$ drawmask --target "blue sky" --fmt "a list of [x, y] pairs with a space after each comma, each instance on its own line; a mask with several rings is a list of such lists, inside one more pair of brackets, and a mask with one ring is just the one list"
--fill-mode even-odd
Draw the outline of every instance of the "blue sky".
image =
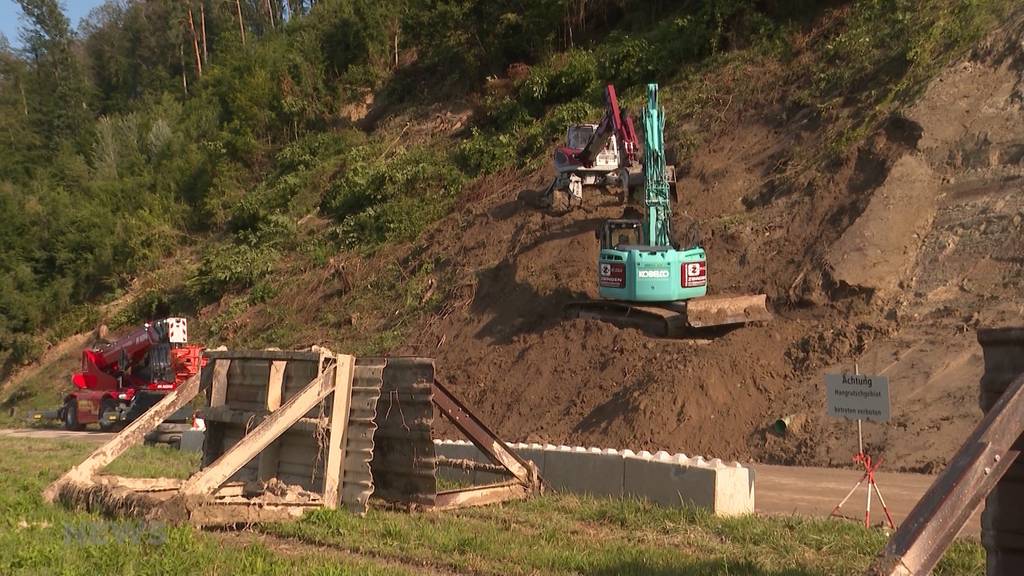
[[[19, 34], [21, 11], [19, 6], [12, 0], [0, 0], [0, 30], [15, 47], [19, 44]], [[73, 27], [77, 27], [80, 19], [88, 14], [92, 8], [103, 3], [103, 0], [58, 0], [71, 21]]]

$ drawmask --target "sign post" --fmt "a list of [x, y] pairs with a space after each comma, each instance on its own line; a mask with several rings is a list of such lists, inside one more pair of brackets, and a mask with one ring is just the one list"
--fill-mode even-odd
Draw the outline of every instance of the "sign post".
[[888, 378], [880, 375], [861, 375], [857, 366], [852, 374], [826, 374], [827, 414], [832, 417], [848, 419], [856, 419], [858, 432], [858, 453], [854, 455], [853, 461], [863, 466], [864, 472], [862, 476], [833, 510], [831, 515], [836, 516], [842, 507], [862, 484], [867, 481], [866, 507], [864, 520], [866, 528], [870, 526], [870, 515], [872, 491], [878, 496], [890, 528], [896, 528], [875, 478], [875, 473], [882, 463], [881, 459], [873, 462], [871, 456], [864, 451], [862, 423], [864, 419], [879, 422], [887, 422], [891, 415]]

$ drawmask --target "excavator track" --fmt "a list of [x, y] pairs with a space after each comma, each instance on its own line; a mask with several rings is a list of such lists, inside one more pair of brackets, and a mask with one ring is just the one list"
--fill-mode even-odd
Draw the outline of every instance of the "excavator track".
[[652, 336], [673, 338], [699, 335], [703, 331], [723, 327], [734, 327], [745, 324], [770, 321], [772, 316], [767, 307], [765, 294], [756, 295], [707, 297], [678, 302], [642, 304], [610, 300], [589, 300], [572, 302], [565, 307], [566, 317], [602, 320], [623, 328], [636, 328]]

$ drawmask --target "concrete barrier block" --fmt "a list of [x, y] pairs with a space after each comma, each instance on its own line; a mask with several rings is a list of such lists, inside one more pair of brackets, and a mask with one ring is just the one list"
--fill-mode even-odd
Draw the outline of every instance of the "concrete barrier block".
[[[480, 453], [472, 443], [459, 441], [434, 440], [435, 454], [451, 459], [466, 459], [478, 461]], [[438, 478], [449, 482], [453, 482], [462, 485], [470, 485], [474, 483], [474, 471], [444, 466], [437, 466], [437, 472]]]
[[[754, 513], [754, 471], [735, 463], [725, 463], [719, 459], [706, 460], [699, 456], [691, 458], [684, 454], [671, 454], [662, 450], [653, 454], [647, 451], [636, 453], [632, 451], [519, 443], [510, 445], [521, 457], [534, 462], [538, 467], [547, 487], [554, 490], [599, 496], [644, 498], [664, 506], [693, 506], [708, 510], [718, 515], [739, 515]], [[469, 442], [435, 441], [436, 454], [450, 458], [487, 462], [487, 458]], [[439, 469], [440, 477], [465, 484], [487, 484], [509, 480], [506, 476], [480, 471], [472, 472], [444, 467]]]
[[622, 454], [615, 450], [605, 449], [561, 446], [555, 449], [546, 450], [545, 458], [544, 479], [547, 486], [555, 490], [600, 496], [609, 496], [620, 497], [623, 491], [624, 463]]
[[750, 514], [755, 513], [755, 477], [753, 469], [745, 467], [738, 463], [725, 464], [719, 460], [718, 474], [716, 486], [716, 514], [728, 516]]
[[179, 444], [180, 451], [195, 452], [202, 452], [205, 438], [205, 432], [201, 430], [187, 430], [182, 432], [181, 438]]
[[753, 479], [749, 469], [737, 465], [727, 466], [719, 460], [708, 462], [701, 457], [689, 458], [681, 454], [675, 456], [662, 451], [654, 454], [643, 452], [639, 454], [625, 457], [624, 476], [624, 491], [626, 495], [643, 498], [662, 505], [671, 506], [692, 506], [708, 510], [717, 515], [735, 515], [753, 513], [754, 509]]
[[655, 456], [646, 451], [633, 456], [624, 457], [624, 493], [629, 496], [643, 498], [665, 506], [693, 506], [714, 511], [715, 505], [716, 473], [714, 469], [696, 465], [693, 459], [673, 458], [663, 452]]

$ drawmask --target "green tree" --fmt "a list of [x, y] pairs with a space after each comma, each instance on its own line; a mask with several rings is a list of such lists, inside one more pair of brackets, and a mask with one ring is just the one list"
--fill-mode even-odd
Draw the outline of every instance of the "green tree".
[[56, 0], [17, 0], [24, 14], [21, 36], [24, 51], [29, 57], [32, 70], [29, 87], [30, 96], [28, 109], [38, 132], [44, 135], [49, 148], [55, 150], [66, 144], [70, 143], [80, 148], [88, 141], [88, 130], [91, 117], [88, 99], [90, 90], [85, 80], [81, 64], [73, 49], [74, 34], [70, 27], [70, 23]]

